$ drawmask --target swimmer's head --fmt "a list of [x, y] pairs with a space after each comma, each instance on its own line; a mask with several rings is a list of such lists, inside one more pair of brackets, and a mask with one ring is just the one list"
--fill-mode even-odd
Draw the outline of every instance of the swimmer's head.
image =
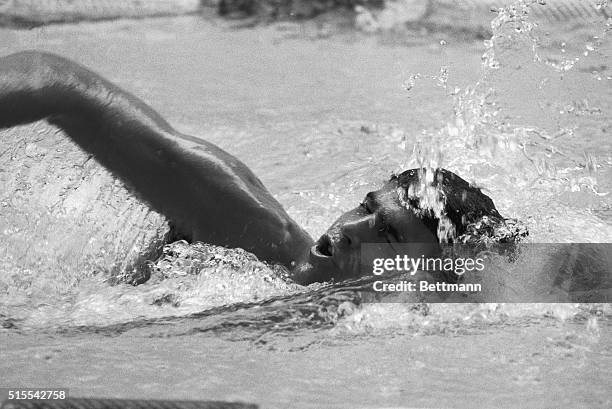
[[[393, 243], [415, 243], [413, 257], [433, 255], [439, 252], [440, 232], [445, 231], [450, 234], [450, 240], [464, 232], [466, 224], [472, 222], [485, 215], [501, 218], [491, 199], [459, 177], [451, 172], [439, 169], [428, 176], [426, 170], [412, 169], [393, 177], [379, 190], [368, 193], [360, 205], [344, 214], [336, 221], [311, 249], [309, 263], [314, 267], [308, 279], [299, 281], [327, 281], [331, 279], [339, 280], [362, 276], [361, 262], [371, 265], [370, 260], [377, 258], [393, 257], [393, 254], [383, 254], [381, 248], [394, 254]], [[427, 206], [421, 203], [423, 189], [432, 188], [425, 194], [430, 198]], [[381, 246], [374, 251], [373, 246], [361, 247], [366, 243], [388, 243], [390, 246]], [[446, 223], [446, 229], [442, 229], [441, 217]]]

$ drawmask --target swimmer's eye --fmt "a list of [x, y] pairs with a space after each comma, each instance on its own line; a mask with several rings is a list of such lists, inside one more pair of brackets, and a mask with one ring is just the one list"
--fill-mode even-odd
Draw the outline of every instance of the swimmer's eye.
[[368, 206], [367, 201], [362, 201], [364, 202], [359, 203], [359, 206], [363, 208], [368, 214], [372, 214], [373, 213], [369, 207]]
[[364, 199], [359, 205], [361, 207], [369, 214], [371, 214], [375, 213], [375, 212], [370, 205], [370, 203], [372, 203], [374, 199], [372, 193], [373, 192], [369, 192]]

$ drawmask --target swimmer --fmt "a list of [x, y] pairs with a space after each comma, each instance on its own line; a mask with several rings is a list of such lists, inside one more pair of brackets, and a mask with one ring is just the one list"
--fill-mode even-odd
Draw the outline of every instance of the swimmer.
[[[379, 190], [367, 194], [362, 204], [340, 217], [316, 243], [286, 212], [249, 168], [238, 159], [210, 142], [178, 132], [147, 104], [86, 68], [70, 60], [50, 53], [27, 51], [0, 58], [0, 129], [44, 119], [64, 130], [69, 137], [133, 190], [136, 195], [172, 222], [176, 235], [187, 240], [245, 249], [266, 262], [283, 264], [291, 271], [295, 281], [301, 284], [360, 276], [360, 243], [393, 242], [422, 243], [424, 253], [438, 250], [438, 228], [441, 216], [420, 209], [419, 199], [408, 194], [411, 186], [415, 186], [425, 174], [420, 170], [410, 170], [392, 178]], [[445, 206], [442, 212], [451, 222], [457, 234], [462, 234], [465, 225], [485, 216], [502, 221], [491, 199], [453, 173], [440, 169], [435, 172], [432, 185], [440, 190]], [[404, 204], [400, 200], [400, 193], [408, 200]]]

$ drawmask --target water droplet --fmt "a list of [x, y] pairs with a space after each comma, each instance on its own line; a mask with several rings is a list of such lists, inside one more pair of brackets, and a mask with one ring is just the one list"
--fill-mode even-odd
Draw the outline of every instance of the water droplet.
[[420, 79], [420, 74], [416, 74], [414, 75], [410, 75], [408, 79], [403, 83], [404, 88], [406, 91], [410, 91], [416, 84], [416, 81], [419, 77]]
[[441, 87], [446, 88], [449, 75], [448, 68], [447, 66], [444, 66], [440, 67], [440, 73], [437, 77], [437, 85]]

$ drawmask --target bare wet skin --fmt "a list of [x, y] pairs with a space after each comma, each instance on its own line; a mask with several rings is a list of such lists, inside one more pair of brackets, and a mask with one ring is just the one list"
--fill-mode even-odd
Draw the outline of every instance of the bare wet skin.
[[[245, 281], [224, 271], [191, 284], [184, 276], [166, 287], [109, 287], [98, 280], [85, 281], [50, 301], [31, 301], [26, 292], [6, 301], [8, 315], [24, 320], [0, 332], [2, 386], [68, 387], [73, 396], [137, 398], [241, 400], [260, 404], [263, 408], [496, 407], [611, 407], [610, 383], [612, 362], [610, 311], [594, 321], [572, 319], [577, 311], [550, 314], [544, 309], [528, 307], [518, 320], [480, 320], [476, 304], [459, 314], [453, 305], [436, 311], [430, 319], [412, 312], [407, 305], [367, 305], [312, 325], [306, 308], [277, 322], [280, 329], [274, 330], [275, 316], [258, 323], [255, 308], [244, 320], [261, 331], [242, 331], [240, 324], [218, 332], [227, 322], [223, 317], [140, 327], [118, 332], [70, 329], [77, 325], [99, 326], [196, 312], [212, 306], [253, 300], [244, 295], [257, 286], [259, 299], [297, 291], [294, 287], [268, 285], [266, 279]], [[482, 41], [440, 44], [437, 38], [416, 39], [412, 46], [381, 46], [374, 40], [350, 35], [314, 40], [296, 27], [233, 30], [194, 18], [54, 26], [28, 31], [0, 31], [0, 53], [34, 48], [55, 52], [83, 63], [147, 101], [181, 132], [204, 137], [231, 152], [248, 164], [297, 221], [317, 238], [342, 211], [355, 207], [366, 192], [379, 188], [390, 172], [409, 164], [413, 143], [423, 138], [422, 130], [435, 132], [454, 115], [447, 92], [428, 80], [406, 92], [405, 84], [411, 74], [439, 75], [441, 65], [449, 68], [451, 84], [463, 89], [480, 79]], [[534, 241], [610, 241], [609, 197], [597, 195], [576, 181], [577, 189], [556, 189], [580, 164], [578, 148], [591, 150], [599, 164], [599, 192], [607, 192], [612, 166], [608, 136], [610, 92], [601, 91], [586, 96], [603, 112], [574, 118], [576, 137], [568, 137], [568, 156], [553, 159], [564, 177], [523, 182], [517, 174], [533, 165], [520, 154], [508, 153], [503, 157], [470, 156], [452, 140], [444, 142], [445, 166], [485, 187], [503, 215], [520, 217], [529, 223]], [[184, 303], [178, 308], [162, 301], [169, 290]], [[510, 100], [517, 103], [531, 94], [519, 90]], [[404, 324], [417, 314], [415, 325]], [[587, 83], [585, 94], [597, 88]]]

